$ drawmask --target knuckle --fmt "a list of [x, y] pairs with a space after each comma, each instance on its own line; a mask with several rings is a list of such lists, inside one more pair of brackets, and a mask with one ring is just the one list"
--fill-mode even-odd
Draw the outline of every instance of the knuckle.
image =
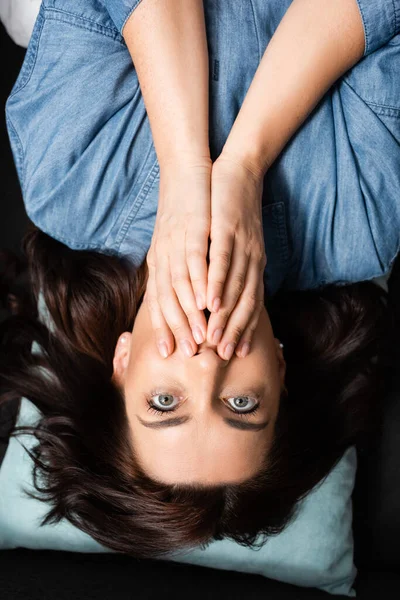
[[168, 306], [170, 302], [170, 295], [162, 291], [158, 293], [158, 298], [157, 300], [160, 307], [163, 306]]
[[179, 339], [184, 337], [185, 335], [185, 328], [181, 323], [175, 322], [173, 322], [169, 324], [171, 330], [175, 338]]
[[242, 273], [238, 274], [236, 274], [232, 282], [232, 287], [237, 297], [243, 291], [245, 283], [245, 275]]
[[224, 278], [221, 276], [212, 276], [209, 283], [212, 286], [220, 288], [224, 286], [225, 282], [225, 278]]
[[240, 327], [236, 325], [237, 326], [233, 326], [230, 330], [230, 340], [231, 338], [234, 343], [237, 343], [240, 339], [243, 332], [243, 329]]
[[226, 323], [230, 315], [231, 311], [226, 307], [221, 307], [218, 312], [218, 317], [220, 322], [224, 324]]
[[205, 250], [198, 247], [192, 247], [188, 249], [186, 254], [188, 262], [189, 261], [194, 261], [205, 258]]
[[195, 309], [197, 310], [188, 309], [185, 313], [190, 326], [194, 326], [197, 322], [197, 317], [199, 312], [197, 308]]
[[186, 274], [181, 272], [172, 272], [171, 275], [171, 282], [173, 286], [173, 287], [181, 285], [183, 283], [187, 283], [188, 279]]
[[206, 274], [203, 276], [199, 275], [193, 276], [192, 275], [191, 280], [193, 288], [195, 288], [201, 286], [205, 283], [206, 279]]
[[246, 295], [245, 303], [246, 301], [246, 306], [249, 312], [253, 312], [254, 310], [258, 309], [259, 302], [259, 298], [257, 293], [253, 292], [251, 292]]
[[228, 251], [221, 250], [215, 255], [215, 260], [219, 267], [221, 268], [222, 267], [225, 271], [229, 268], [231, 260], [231, 253]]

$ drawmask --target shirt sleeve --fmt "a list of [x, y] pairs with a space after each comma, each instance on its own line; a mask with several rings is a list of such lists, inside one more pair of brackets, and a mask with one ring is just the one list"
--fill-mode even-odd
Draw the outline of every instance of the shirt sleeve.
[[127, 21], [130, 16], [140, 3], [143, 0], [102, 0], [103, 5], [107, 10], [109, 14], [115, 25], [121, 34], [125, 25]]
[[387, 43], [390, 39], [400, 32], [400, 0], [357, 0], [363, 23], [365, 39], [364, 57]]

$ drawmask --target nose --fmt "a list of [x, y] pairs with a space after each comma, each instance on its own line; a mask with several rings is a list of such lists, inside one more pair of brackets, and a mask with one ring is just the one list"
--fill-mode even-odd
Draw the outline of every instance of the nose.
[[197, 354], [193, 356], [190, 360], [194, 366], [208, 373], [213, 370], [223, 367], [227, 365], [229, 361], [223, 359], [218, 355], [217, 350], [217, 345], [210, 344], [206, 341], [199, 345]]

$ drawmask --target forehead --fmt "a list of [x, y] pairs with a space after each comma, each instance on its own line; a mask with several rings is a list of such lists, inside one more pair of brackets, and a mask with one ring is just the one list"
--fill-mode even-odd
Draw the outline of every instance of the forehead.
[[232, 429], [219, 418], [211, 424], [201, 424], [194, 419], [180, 426], [159, 430], [146, 429], [135, 417], [131, 422], [132, 439], [139, 462], [146, 473], [150, 476], [166, 483], [206, 483], [237, 482], [250, 478], [258, 472], [272, 441], [273, 433], [273, 423], [262, 432], [248, 432]]

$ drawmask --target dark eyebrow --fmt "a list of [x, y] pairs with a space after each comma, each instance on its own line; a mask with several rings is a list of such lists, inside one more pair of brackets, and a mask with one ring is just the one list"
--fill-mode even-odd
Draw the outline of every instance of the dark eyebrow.
[[141, 424], [149, 428], [155, 429], [159, 429], [176, 426], [180, 425], [190, 420], [190, 416], [172, 417], [174, 418], [165, 419], [161, 421], [145, 421], [141, 419], [139, 415], [136, 415]]
[[254, 423], [245, 421], [241, 419], [241, 420], [224, 417], [223, 419], [225, 423], [226, 423], [232, 427], [240, 430], [249, 431], [259, 431], [264, 429], [268, 426], [269, 422], [268, 420], [264, 422], [260, 423]]
[[[161, 421], [143, 421], [137, 414], [137, 417], [141, 424], [148, 428], [157, 429], [161, 429], [169, 427], [178, 426], [189, 421], [192, 417], [186, 416], [169, 418]], [[224, 422], [230, 426], [239, 430], [250, 431], [259, 431], [264, 429], [269, 425], [269, 420], [261, 423], [253, 423], [241, 420], [224, 417]]]

